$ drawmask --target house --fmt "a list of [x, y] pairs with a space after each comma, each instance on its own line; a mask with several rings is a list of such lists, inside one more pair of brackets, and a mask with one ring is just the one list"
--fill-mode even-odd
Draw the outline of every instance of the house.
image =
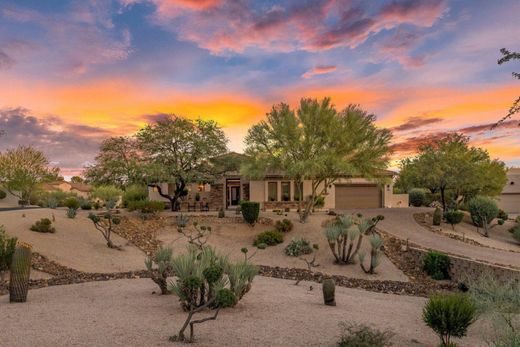
[[[245, 178], [237, 171], [231, 171], [224, 174], [222, 178], [211, 184], [188, 184], [188, 194], [182, 199], [181, 210], [186, 210], [192, 205], [208, 204], [210, 210], [217, 210], [221, 208], [230, 209], [236, 208], [242, 200], [246, 200], [260, 202], [262, 210], [283, 209], [288, 208], [292, 210], [298, 209], [298, 192], [302, 189], [298, 189], [296, 183], [280, 174], [268, 174], [261, 180], [250, 180]], [[383, 186], [362, 177], [347, 177], [339, 179], [328, 187], [324, 199], [324, 209], [340, 209], [395, 207], [408, 207], [408, 194], [393, 194], [393, 183], [396, 173], [385, 169], [381, 174], [389, 182]], [[160, 196], [155, 188], [149, 188], [149, 196], [150, 200], [169, 201]], [[304, 181], [302, 187], [304, 201], [311, 193], [311, 181]], [[169, 192], [175, 187], [164, 182], [161, 186], [163, 192]]]
[[520, 214], [520, 168], [510, 168], [507, 173], [507, 182], [503, 189], [501, 194], [498, 199], [498, 206], [503, 210], [508, 213], [516, 214]]
[[42, 183], [40, 186], [41, 189], [45, 191], [54, 191], [61, 190], [61, 191], [73, 193], [80, 197], [88, 198], [89, 194], [92, 190], [92, 186], [84, 183], [80, 183], [63, 181], [56, 181], [54, 182]]

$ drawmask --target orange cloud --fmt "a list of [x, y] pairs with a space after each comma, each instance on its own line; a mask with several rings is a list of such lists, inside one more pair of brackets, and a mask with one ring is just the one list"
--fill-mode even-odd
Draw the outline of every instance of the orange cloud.
[[327, 65], [325, 66], [317, 66], [305, 72], [302, 76], [304, 78], [310, 78], [316, 75], [319, 75], [331, 73], [331, 72], [336, 71], [337, 67], [332, 65]]

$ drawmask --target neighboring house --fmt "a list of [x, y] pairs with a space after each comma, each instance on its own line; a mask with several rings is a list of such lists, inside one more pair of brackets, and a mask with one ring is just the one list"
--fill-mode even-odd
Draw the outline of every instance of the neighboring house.
[[[287, 179], [282, 174], [274, 174], [268, 175], [262, 180], [247, 180], [236, 171], [226, 173], [223, 178], [211, 184], [192, 184], [188, 186], [188, 195], [182, 199], [181, 210], [185, 210], [189, 204], [204, 203], [209, 205], [210, 210], [216, 210], [221, 208], [232, 209], [238, 206], [241, 200], [246, 200], [259, 202], [264, 210], [288, 208], [292, 210], [296, 209], [298, 204], [298, 190], [294, 181]], [[408, 207], [408, 194], [393, 194], [393, 179], [396, 173], [385, 170], [381, 175], [386, 177], [389, 183], [383, 186], [369, 180], [358, 177], [340, 179], [328, 187], [324, 202], [324, 209], [338, 209], [394, 207]], [[159, 195], [155, 188], [149, 188], [149, 196], [150, 200], [169, 201]], [[304, 201], [311, 193], [311, 181], [303, 181], [303, 195]], [[161, 188], [164, 192], [168, 192], [175, 187], [164, 183]], [[197, 192], [200, 198], [199, 202], [195, 200]]]
[[520, 214], [520, 168], [510, 168], [507, 173], [507, 182], [503, 189], [502, 193], [499, 197], [498, 204], [501, 209], [508, 213]]
[[40, 189], [47, 191], [52, 191], [61, 190], [61, 191], [74, 193], [79, 196], [87, 199], [89, 194], [92, 190], [92, 186], [84, 183], [78, 183], [63, 181], [56, 181], [54, 182], [44, 183], [40, 185]]

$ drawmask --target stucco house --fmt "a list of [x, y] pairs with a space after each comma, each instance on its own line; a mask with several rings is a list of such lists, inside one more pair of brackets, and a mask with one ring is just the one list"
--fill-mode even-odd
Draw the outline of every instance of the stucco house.
[[88, 198], [89, 194], [92, 190], [92, 186], [84, 183], [80, 183], [63, 181], [56, 181], [54, 182], [42, 183], [40, 186], [41, 189], [45, 191], [53, 191], [62, 190], [60, 191], [75, 193], [78, 197]]
[[510, 168], [507, 173], [507, 182], [503, 189], [501, 194], [498, 198], [498, 204], [501, 209], [508, 213], [516, 214], [520, 214], [520, 168]]
[[[238, 171], [228, 172], [219, 180], [210, 184], [189, 184], [188, 189], [188, 195], [182, 198], [181, 210], [186, 210], [195, 204], [198, 211], [200, 204], [208, 206], [210, 210], [227, 209], [235, 209], [241, 201], [246, 200], [260, 202], [262, 210], [283, 209], [288, 208], [292, 210], [296, 210], [298, 203], [298, 190], [295, 182], [285, 177], [281, 174], [268, 174], [261, 180], [249, 180], [240, 175]], [[408, 194], [393, 194], [393, 180], [396, 174], [391, 171], [385, 170], [380, 174], [386, 178], [387, 184], [381, 185], [361, 177], [346, 177], [339, 179], [328, 187], [324, 202], [324, 209], [338, 209], [394, 207], [408, 207]], [[149, 199], [168, 202], [168, 200], [160, 196], [155, 188], [149, 188]], [[311, 194], [311, 181], [303, 181], [303, 195], [304, 199]], [[174, 187], [165, 183], [161, 185], [163, 192], [167, 192]]]

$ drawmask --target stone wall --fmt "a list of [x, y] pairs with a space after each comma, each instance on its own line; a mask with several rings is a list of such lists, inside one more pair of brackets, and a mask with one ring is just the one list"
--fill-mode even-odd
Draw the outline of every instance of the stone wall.
[[268, 201], [263, 203], [264, 210], [268, 210], [279, 209], [283, 210], [286, 208], [288, 208], [292, 210], [296, 210], [298, 207], [298, 202], [286, 201]]
[[[480, 274], [490, 272], [497, 280], [505, 282], [514, 279], [512, 280], [520, 281], [520, 269], [515, 269], [483, 262], [448, 254], [451, 260], [450, 275], [453, 281], [464, 281], [467, 277], [474, 278], [478, 278]], [[409, 254], [414, 258], [417, 264], [422, 264], [422, 260], [425, 254], [430, 251], [413, 247], [408, 248]], [[515, 256], [513, 252], [511, 256]]]
[[246, 183], [242, 185], [242, 199], [245, 201], [249, 201], [250, 199], [250, 187], [249, 183]]
[[224, 207], [223, 205], [224, 201], [224, 185], [221, 183], [217, 184], [212, 184], [209, 196], [209, 201], [208, 201], [210, 209], [210, 210], [215, 211], [213, 210], [218, 210]]

